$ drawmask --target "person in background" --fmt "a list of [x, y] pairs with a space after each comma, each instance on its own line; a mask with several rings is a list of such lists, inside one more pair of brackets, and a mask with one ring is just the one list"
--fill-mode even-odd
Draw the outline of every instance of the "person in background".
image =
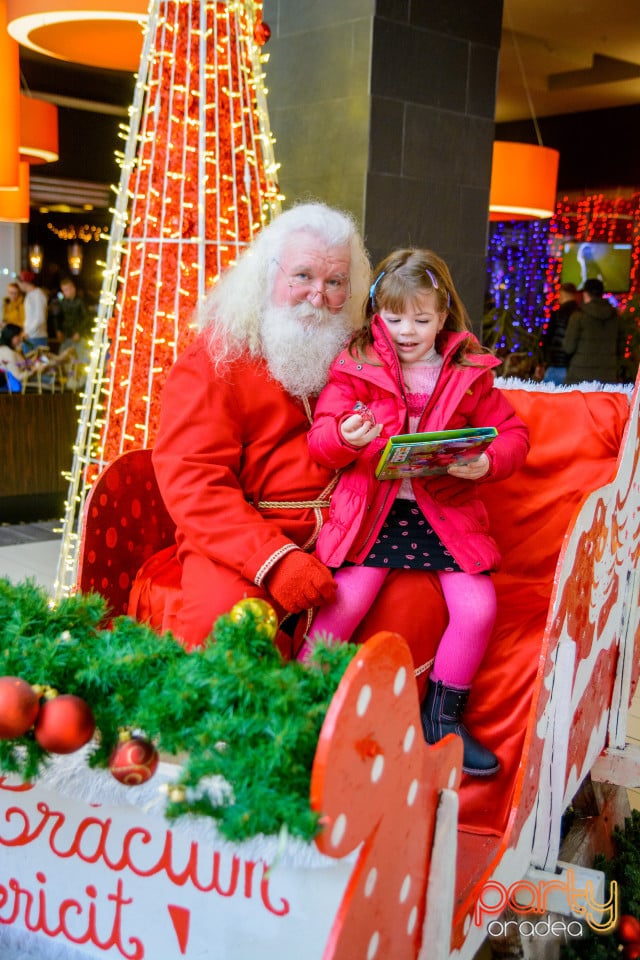
[[603, 297], [604, 285], [600, 279], [593, 278], [586, 281], [582, 288], [583, 303], [570, 317], [561, 349], [570, 357], [565, 383], [572, 384], [588, 381], [619, 383], [624, 351], [626, 333], [624, 325], [616, 309]]
[[10, 375], [8, 379], [8, 388], [10, 392], [19, 392], [22, 386], [34, 373], [22, 352], [22, 345], [24, 338], [24, 332], [22, 327], [12, 323], [6, 323], [0, 331], [0, 371], [6, 375]]
[[[60, 343], [60, 351], [68, 351], [73, 347], [77, 369], [85, 369], [89, 359], [89, 342], [91, 337], [93, 321], [89, 310], [83, 298], [79, 295], [76, 281], [69, 277], [63, 277], [60, 282], [60, 294], [53, 299], [49, 307], [49, 313], [55, 325], [57, 338]], [[73, 376], [72, 386], [79, 386], [83, 380], [85, 376]]]
[[4, 325], [0, 331], [0, 370], [11, 377], [7, 379], [13, 378], [13, 383], [9, 382], [9, 392], [19, 392], [25, 383], [40, 374], [40, 383], [50, 384], [55, 376], [54, 369], [65, 363], [68, 358], [67, 354], [46, 354], [25, 356], [22, 349], [25, 336], [23, 328], [15, 324], [8, 323]]
[[[337, 592], [335, 599], [320, 607], [298, 658], [304, 661], [312, 654], [314, 643], [326, 635], [347, 642], [393, 568], [436, 571], [449, 612], [449, 622], [438, 647], [421, 711], [426, 742], [434, 743], [450, 732], [461, 735], [464, 748], [463, 771], [478, 776], [490, 776], [500, 768], [496, 756], [471, 735], [461, 721], [473, 679], [489, 642], [496, 614], [496, 596], [490, 573], [499, 566], [499, 550], [488, 529], [486, 512], [478, 492], [478, 484], [506, 478], [524, 462], [528, 451], [528, 430], [494, 382], [493, 371], [500, 361], [473, 336], [469, 318], [444, 261], [430, 250], [402, 249], [391, 254], [378, 265], [370, 292], [369, 321], [331, 365], [328, 384], [321, 392], [308, 440], [312, 457], [321, 465], [342, 471], [332, 499], [329, 519], [319, 534], [316, 550], [319, 560], [336, 570]], [[378, 480], [375, 475], [376, 465], [389, 437], [399, 434], [493, 426], [499, 432], [489, 447], [473, 461], [448, 465], [446, 474], [399, 480]]]
[[37, 347], [48, 347], [48, 331], [47, 327], [48, 301], [45, 292], [35, 284], [35, 275], [32, 271], [24, 270], [20, 274], [17, 280], [20, 288], [24, 295], [24, 314], [25, 320], [24, 324], [25, 342], [22, 349], [30, 350]]
[[[181, 588], [173, 619], [175, 632], [188, 650], [205, 643], [216, 620], [242, 598], [259, 597], [273, 605], [284, 633], [293, 633], [298, 614], [334, 597], [334, 575], [312, 553], [336, 480], [335, 471], [313, 462], [305, 439], [332, 360], [361, 325], [371, 271], [362, 241], [351, 217], [321, 203], [299, 203], [280, 214], [258, 233], [247, 252], [224, 273], [199, 310], [200, 334], [179, 357], [165, 383], [152, 461], [162, 498], [176, 525], [177, 555], [181, 565]], [[417, 646], [425, 639], [435, 647], [445, 617], [438, 583], [430, 574], [399, 571], [386, 596], [419, 579], [420, 593], [411, 609], [391, 603], [390, 622], [376, 621], [376, 629], [412, 630]], [[280, 633], [277, 642], [286, 650], [287, 638]]]
[[24, 296], [17, 282], [13, 281], [7, 285], [6, 296], [3, 305], [3, 312], [2, 319], [4, 324], [10, 323], [18, 326], [24, 328]]
[[560, 285], [558, 296], [559, 306], [551, 313], [548, 325], [542, 339], [542, 345], [544, 369], [542, 381], [561, 385], [565, 383], [569, 358], [562, 347], [570, 315], [578, 309], [577, 290], [575, 284], [568, 282]]
[[76, 281], [69, 277], [65, 277], [60, 280], [60, 293], [52, 302], [51, 309], [56, 322], [57, 338], [64, 347], [77, 344], [81, 341], [88, 341], [91, 335], [92, 323], [90, 312], [83, 298], [79, 295]]

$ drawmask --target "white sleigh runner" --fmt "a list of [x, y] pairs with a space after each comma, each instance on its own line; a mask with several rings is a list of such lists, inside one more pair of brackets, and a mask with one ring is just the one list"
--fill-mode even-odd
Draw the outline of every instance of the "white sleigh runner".
[[[311, 784], [311, 805], [322, 813], [323, 829], [315, 845], [266, 836], [238, 845], [222, 840], [206, 817], [165, 821], [158, 782], [171, 779], [171, 764], [162, 764], [155, 778], [135, 790], [120, 786], [106, 773], [89, 770], [80, 754], [60, 759], [32, 785], [4, 775], [0, 784], [0, 954], [4, 960], [36, 958], [128, 958], [132, 960], [290, 960], [418, 960], [472, 959], [498, 914], [486, 892], [505, 890], [526, 877], [534, 886], [555, 875], [560, 895], [545, 905], [557, 911], [570, 864], [558, 869], [561, 817], [587, 776], [627, 786], [640, 784], [640, 756], [626, 742], [627, 711], [640, 670], [639, 582], [640, 530], [640, 438], [638, 385], [630, 401], [623, 391], [541, 391], [510, 383], [502, 386], [532, 430], [532, 452], [536, 449], [536, 430], [566, 432], [566, 444], [585, 443], [591, 414], [601, 404], [614, 404], [623, 427], [605, 440], [618, 446], [617, 463], [602, 483], [589, 487], [589, 476], [560, 543], [550, 596], [541, 600], [547, 612], [531, 668], [533, 679], [522, 705], [522, 731], [509, 749], [518, 758], [496, 805], [496, 830], [473, 828], [494, 802], [490, 783], [470, 788], [461, 776], [461, 742], [454, 736], [428, 748], [421, 733], [418, 691], [409, 647], [395, 633], [377, 633], [357, 652], [333, 698], [318, 743]], [[534, 453], [528, 468], [488, 501], [489, 513], [530, 487], [557, 482]], [[576, 866], [576, 887], [593, 880], [593, 899], [604, 905], [608, 896], [596, 873]], [[565, 418], [576, 403], [586, 409], [583, 428]], [[506, 551], [503, 588], [518, 593]], [[496, 672], [490, 688], [517, 682]], [[503, 718], [503, 740], [511, 736], [508, 716]], [[553, 455], [562, 462], [562, 436]], [[550, 536], [541, 518], [540, 537]]]

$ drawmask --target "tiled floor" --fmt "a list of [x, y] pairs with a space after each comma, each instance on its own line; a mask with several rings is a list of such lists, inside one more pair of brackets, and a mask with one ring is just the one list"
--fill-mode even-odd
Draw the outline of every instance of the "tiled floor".
[[0, 526], [0, 577], [7, 578], [14, 582], [30, 578], [48, 591], [52, 590], [56, 575], [60, 544], [60, 535], [58, 531], [61, 526], [60, 520], [34, 524], [21, 524], [13, 526], [4, 525]]

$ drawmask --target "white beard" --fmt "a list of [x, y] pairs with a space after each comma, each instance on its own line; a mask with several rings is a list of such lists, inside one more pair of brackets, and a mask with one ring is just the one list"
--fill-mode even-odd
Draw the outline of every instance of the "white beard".
[[350, 320], [343, 312], [332, 313], [325, 307], [318, 308], [306, 302], [290, 306], [268, 307], [265, 312], [261, 324], [262, 352], [272, 376], [293, 396], [317, 395], [326, 383], [330, 365], [334, 358], [347, 343], [352, 331]]

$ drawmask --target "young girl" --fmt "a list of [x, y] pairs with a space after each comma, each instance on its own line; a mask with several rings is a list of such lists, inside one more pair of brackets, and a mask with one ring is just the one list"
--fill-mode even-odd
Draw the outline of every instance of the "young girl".
[[[483, 777], [500, 769], [496, 756], [471, 736], [461, 722], [470, 686], [488, 644], [496, 613], [495, 591], [489, 572], [499, 565], [499, 552], [487, 528], [487, 516], [477, 491], [477, 483], [505, 478], [523, 463], [528, 450], [528, 432], [502, 393], [494, 387], [492, 369], [500, 362], [476, 340], [466, 311], [454, 287], [447, 264], [431, 251], [407, 249], [392, 253], [377, 267], [364, 327], [332, 364], [328, 383], [319, 398], [309, 438], [311, 453], [320, 463], [343, 469], [333, 496], [329, 518], [318, 536], [317, 556], [330, 567], [339, 568], [337, 599], [319, 610], [298, 658], [308, 660], [316, 639], [330, 635], [347, 642], [392, 568], [417, 568], [437, 572], [449, 612], [449, 622], [437, 651], [421, 711], [425, 739], [431, 744], [451, 732], [459, 733], [464, 742], [464, 771]], [[388, 437], [396, 434], [461, 428], [471, 426], [494, 426], [499, 436], [473, 462], [451, 465], [445, 475], [407, 480], [378, 480], [373, 473]]]

